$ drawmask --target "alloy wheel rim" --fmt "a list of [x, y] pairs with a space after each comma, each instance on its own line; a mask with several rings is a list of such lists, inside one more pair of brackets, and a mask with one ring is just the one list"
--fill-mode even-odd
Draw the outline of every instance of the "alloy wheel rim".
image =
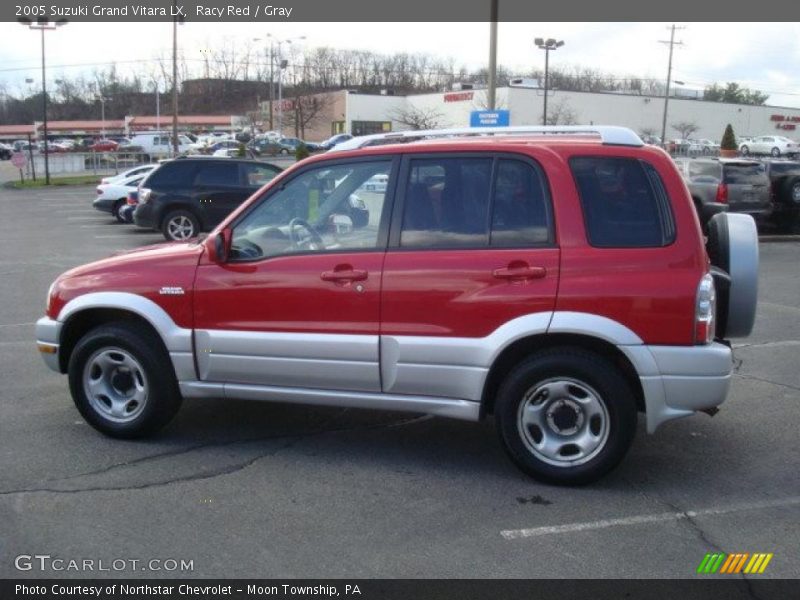
[[83, 373], [83, 388], [92, 408], [106, 419], [118, 423], [128, 423], [139, 417], [146, 406], [149, 394], [147, 378], [140, 362], [128, 352], [118, 347], [106, 347], [94, 352], [86, 363]]
[[527, 390], [519, 407], [517, 417], [518, 432], [527, 450], [537, 458], [548, 464], [559, 467], [570, 467], [586, 463], [599, 454], [607, 443], [610, 427], [608, 410], [601, 396], [590, 386], [576, 379], [560, 377], [546, 380], [535, 385]]
[[194, 231], [194, 227], [190, 219], [185, 216], [180, 215], [169, 220], [167, 227], [170, 237], [175, 240], [183, 240], [191, 238]]

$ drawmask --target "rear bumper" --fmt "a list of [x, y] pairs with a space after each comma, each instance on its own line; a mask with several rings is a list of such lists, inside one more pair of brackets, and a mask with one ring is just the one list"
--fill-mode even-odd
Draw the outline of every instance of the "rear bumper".
[[46, 365], [52, 370], [56, 372], [61, 373], [59, 362], [60, 331], [62, 326], [60, 322], [47, 317], [43, 317], [36, 322], [35, 332], [37, 343], [37, 347]]
[[141, 204], [137, 205], [133, 213], [133, 222], [139, 227], [151, 229], [156, 228], [152, 205], [148, 203], [149, 204]]
[[110, 213], [116, 200], [105, 198], [98, 198], [93, 201], [93, 207], [97, 210]]
[[732, 374], [732, 352], [728, 346], [718, 343], [702, 346], [624, 346], [620, 347], [632, 361], [638, 372], [644, 393], [646, 406], [647, 431], [653, 434], [662, 423], [692, 414], [698, 411], [713, 408], [723, 403], [727, 396]]

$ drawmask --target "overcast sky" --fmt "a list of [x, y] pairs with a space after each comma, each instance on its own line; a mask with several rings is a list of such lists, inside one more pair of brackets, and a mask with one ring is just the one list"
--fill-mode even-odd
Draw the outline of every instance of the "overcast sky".
[[[770, 93], [771, 105], [800, 107], [800, 23], [680, 23], [685, 27], [675, 38], [684, 42], [675, 52], [673, 78], [692, 88], [701, 88], [710, 83], [732, 81]], [[451, 56], [459, 67], [478, 68], [487, 64], [489, 28], [488, 23], [300, 23], [270, 24], [188, 22], [179, 29], [179, 42], [187, 58], [202, 58], [201, 50], [224, 42], [246, 42], [269, 33], [278, 37], [307, 36], [304, 45], [373, 50], [382, 53], [421, 52], [444, 58]], [[670, 38], [666, 23], [500, 23], [498, 61], [515, 71], [543, 65], [543, 53], [533, 48], [533, 37], [554, 37], [564, 40], [566, 45], [551, 55], [551, 65], [582, 65], [621, 75], [666, 78], [668, 47], [657, 42]], [[47, 56], [52, 80], [62, 74], [75, 75], [83, 70], [90, 74], [92, 66], [60, 67], [77, 63], [102, 66], [116, 60], [119, 71], [126, 73], [158, 55], [171, 53], [171, 23], [72, 23], [47, 35]], [[0, 23], [0, 83], [14, 94], [24, 87], [24, 78], [33, 76], [39, 86], [40, 76], [39, 35], [16, 23]]]

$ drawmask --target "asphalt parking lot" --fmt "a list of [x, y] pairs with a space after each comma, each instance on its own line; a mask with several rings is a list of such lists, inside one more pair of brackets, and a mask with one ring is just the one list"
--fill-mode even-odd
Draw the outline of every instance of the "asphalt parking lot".
[[[47, 370], [34, 349], [33, 322], [42, 315], [47, 288], [60, 271], [118, 251], [164, 240], [160, 235], [117, 224], [91, 208], [92, 187], [0, 192], [0, 577], [41, 577], [41, 571], [17, 572], [13, 560], [20, 554], [45, 554], [66, 559], [180, 559], [193, 561], [192, 572], [112, 572], [99, 575], [226, 577], [642, 577], [691, 578], [707, 551], [775, 553], [764, 577], [800, 577], [800, 445], [797, 438], [800, 419], [800, 242], [762, 244], [760, 304], [755, 333], [736, 347], [737, 371], [729, 399], [715, 418], [701, 415], [665, 425], [655, 436], [646, 435], [641, 417], [635, 444], [622, 466], [598, 484], [578, 489], [544, 486], [525, 477], [504, 457], [491, 421], [474, 424], [416, 415], [227, 401], [186, 401], [176, 420], [155, 439], [128, 443], [104, 438], [84, 423], [69, 398], [66, 379]], [[75, 577], [99, 574], [45, 571], [46, 575]]]

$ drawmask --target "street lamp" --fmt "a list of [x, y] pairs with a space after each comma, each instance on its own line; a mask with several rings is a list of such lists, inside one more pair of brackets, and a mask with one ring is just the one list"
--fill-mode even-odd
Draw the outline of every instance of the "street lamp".
[[45, 19], [38, 19], [34, 22], [30, 18], [24, 17], [20, 17], [17, 21], [21, 24], [28, 27], [33, 30], [39, 30], [41, 34], [42, 81], [43, 105], [43, 127], [44, 141], [45, 179], [46, 185], [50, 185], [49, 166], [48, 132], [47, 125], [47, 102], [46, 79], [45, 44], [45, 31], [52, 30], [67, 24], [67, 19], [61, 19], [53, 23]]
[[[274, 77], [275, 59], [278, 58], [278, 65], [279, 69], [278, 78], [278, 131], [282, 134], [282, 72], [288, 65], [288, 61], [281, 59], [281, 45], [285, 43], [291, 44], [294, 41], [306, 40], [306, 36], [301, 36], [293, 38], [279, 39], [275, 38], [272, 34], [268, 33], [264, 38], [253, 38], [253, 42], [268, 41], [269, 43], [270, 90], [269, 97], [269, 128], [273, 131], [273, 113], [274, 91]], [[277, 56], [275, 51], [277, 45]]]
[[544, 103], [542, 124], [547, 126], [547, 99], [548, 87], [549, 65], [549, 52], [556, 50], [564, 45], [564, 41], [551, 38], [544, 39], [542, 38], [535, 38], [534, 43], [540, 49], [545, 51], [544, 91]]

